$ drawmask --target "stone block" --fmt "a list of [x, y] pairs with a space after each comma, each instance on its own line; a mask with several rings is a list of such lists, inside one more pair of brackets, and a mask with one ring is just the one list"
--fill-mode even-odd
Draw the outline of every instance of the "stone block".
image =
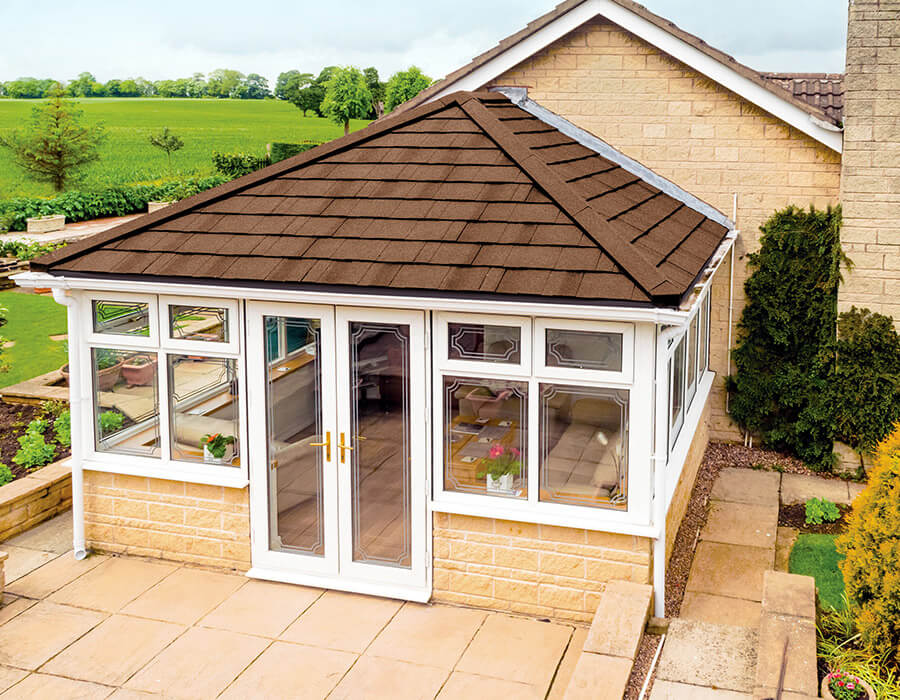
[[624, 694], [632, 668], [632, 663], [630, 659], [583, 652], [576, 665], [575, 669], [564, 696], [564, 700], [621, 700]]
[[652, 586], [620, 581], [613, 581], [607, 584], [585, 642], [584, 651], [634, 659], [649, 615], [652, 598]]
[[781, 502], [785, 504], [804, 503], [812, 498], [823, 498], [839, 504], [850, 504], [849, 492], [846, 481], [799, 474], [784, 474], [782, 478], [781, 495]]
[[763, 608], [768, 613], [800, 617], [811, 620], [815, 620], [816, 612], [815, 598], [816, 592], [815, 581], [812, 577], [786, 573], [777, 571], [766, 571], [764, 578]]
[[814, 620], [789, 616], [777, 615], [764, 612], [760, 625], [755, 687], [776, 687], [781, 674], [782, 660], [786, 661], [783, 688], [787, 691], [813, 696], [817, 695], [818, 688], [816, 646], [816, 630]]
[[729, 467], [721, 471], [714, 485], [710, 495], [711, 500], [726, 501], [759, 505], [770, 505], [778, 502], [778, 493], [781, 476], [778, 472], [768, 472]]

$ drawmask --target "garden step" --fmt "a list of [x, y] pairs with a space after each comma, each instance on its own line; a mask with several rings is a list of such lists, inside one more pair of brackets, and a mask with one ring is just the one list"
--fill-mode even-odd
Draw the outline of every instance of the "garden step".
[[778, 518], [778, 507], [777, 502], [761, 505], [720, 501], [713, 501], [710, 505], [707, 521], [700, 535], [700, 540], [736, 545], [765, 548], [775, 547]]
[[782, 475], [776, 472], [759, 471], [742, 468], [730, 467], [721, 470], [717, 478], [710, 495], [710, 500], [762, 505], [769, 505], [778, 502], [778, 495]]
[[796, 474], [783, 474], [781, 484], [781, 504], [787, 504], [804, 503], [812, 498], [821, 498], [829, 500], [837, 504], [848, 504], [852, 501], [847, 481], [836, 479], [827, 479], [810, 475]]

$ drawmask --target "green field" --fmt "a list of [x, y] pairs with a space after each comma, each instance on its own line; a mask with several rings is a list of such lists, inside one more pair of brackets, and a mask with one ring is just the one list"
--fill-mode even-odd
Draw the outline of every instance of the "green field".
[[0, 336], [14, 343], [11, 347], [7, 347], [0, 356], [0, 364], [9, 365], [9, 371], [0, 374], [0, 386], [5, 387], [60, 368], [66, 361], [65, 342], [51, 340], [50, 336], [64, 335], [67, 331], [67, 315], [65, 307], [58, 304], [50, 297], [10, 290], [0, 292], [0, 305], [7, 310], [7, 324], [0, 328]]
[[[262, 155], [268, 142], [327, 141], [342, 135], [342, 127], [323, 118], [301, 117], [300, 111], [290, 103], [276, 100], [153, 99], [143, 98], [93, 98], [76, 100], [87, 123], [102, 122], [107, 130], [108, 138], [102, 149], [102, 159], [85, 169], [83, 187], [101, 187], [109, 184], [148, 181], [180, 175], [203, 175], [212, 173], [211, 153], [241, 151]], [[0, 199], [18, 196], [49, 196], [53, 194], [51, 186], [32, 182], [11, 161], [7, 153], [0, 151]], [[37, 100], [0, 100], [0, 135], [26, 123]], [[167, 167], [165, 154], [148, 144], [148, 133], [168, 127], [185, 141], [185, 148], [173, 154], [171, 172]], [[355, 120], [350, 123], [352, 131], [365, 126], [367, 121]]]

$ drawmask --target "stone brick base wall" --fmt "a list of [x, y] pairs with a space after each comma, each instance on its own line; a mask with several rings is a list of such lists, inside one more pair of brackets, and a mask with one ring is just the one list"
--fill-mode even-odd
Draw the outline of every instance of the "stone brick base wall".
[[708, 399], [688, 452], [681, 474], [670, 504], [666, 519], [666, 562], [671, 555], [677, 531], [686, 512], [694, 484], [709, 441], [709, 427], [710, 405], [713, 400], [712, 394]]
[[247, 571], [250, 565], [249, 489], [236, 489], [142, 477], [85, 471], [85, 533], [88, 547], [100, 551], [131, 554]]
[[559, 619], [590, 622], [608, 581], [627, 580], [639, 583], [650, 583], [651, 541], [647, 538], [594, 531], [440, 513], [434, 514], [434, 600]]
[[44, 521], [71, 508], [71, 468], [59, 462], [49, 465], [26, 476], [0, 487], [0, 543], [35, 526]]

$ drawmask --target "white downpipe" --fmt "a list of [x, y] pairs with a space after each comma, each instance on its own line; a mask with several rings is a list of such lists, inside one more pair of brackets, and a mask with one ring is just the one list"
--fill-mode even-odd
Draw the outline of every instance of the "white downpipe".
[[668, 422], [669, 418], [668, 401], [668, 341], [684, 332], [684, 326], [671, 326], [657, 333], [655, 391], [655, 446], [653, 459], [654, 469], [654, 523], [657, 533], [653, 546], [653, 569], [654, 617], [665, 617], [666, 530], [667, 491], [666, 484], [666, 473], [668, 446]]
[[84, 494], [82, 460], [82, 419], [86, 410], [82, 403], [80, 345], [77, 335], [78, 323], [76, 301], [64, 288], [54, 287], [52, 291], [54, 300], [67, 308], [68, 340], [69, 383], [71, 430], [72, 504], [73, 516], [73, 552], [76, 560], [83, 560], [87, 555], [84, 531]]
[[[731, 375], [732, 362], [731, 358], [732, 338], [734, 273], [736, 239], [736, 235], [734, 240], [731, 244], [730, 256], [728, 320], [726, 353], [727, 369], [727, 375]], [[734, 192], [733, 211], [733, 221], [736, 221], [738, 204], [738, 194]], [[726, 390], [725, 394], [726, 402], [726, 414], [729, 409], [729, 400], [730, 394]]]

